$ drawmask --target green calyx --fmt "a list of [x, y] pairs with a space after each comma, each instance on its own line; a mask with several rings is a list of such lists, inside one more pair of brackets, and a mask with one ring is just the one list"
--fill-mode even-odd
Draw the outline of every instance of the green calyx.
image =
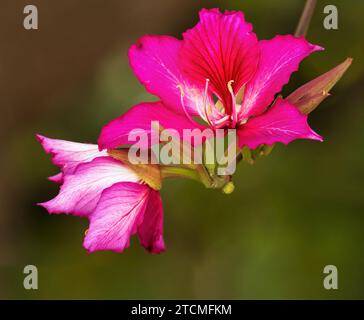
[[157, 191], [161, 189], [162, 185], [162, 177], [159, 165], [153, 164], [136, 164], [131, 162], [128, 156], [128, 149], [118, 149], [116, 150], [108, 150], [108, 154], [115, 159], [122, 162], [126, 165], [143, 181], [147, 184], [153, 189]]

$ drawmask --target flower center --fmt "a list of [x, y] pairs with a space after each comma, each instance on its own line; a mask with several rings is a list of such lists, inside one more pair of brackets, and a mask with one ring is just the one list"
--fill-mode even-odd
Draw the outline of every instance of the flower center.
[[[237, 94], [235, 94], [232, 86], [235, 80], [231, 80], [227, 82], [227, 88], [231, 98], [231, 113], [227, 114], [226, 109], [222, 101], [219, 98], [216, 103], [212, 103], [212, 100], [209, 95], [209, 87], [210, 79], [205, 79], [205, 85], [202, 97], [201, 94], [195, 93], [191, 89], [191, 93], [188, 98], [200, 96], [195, 101], [196, 105], [196, 109], [200, 117], [211, 127], [215, 129], [224, 128], [236, 128], [237, 125], [246, 123], [247, 119], [239, 119], [238, 115], [241, 108], [245, 86], [242, 87]], [[185, 104], [185, 93], [182, 83], [176, 86], [180, 91], [180, 100], [184, 113], [191, 122], [195, 124], [196, 122], [191, 116]]]

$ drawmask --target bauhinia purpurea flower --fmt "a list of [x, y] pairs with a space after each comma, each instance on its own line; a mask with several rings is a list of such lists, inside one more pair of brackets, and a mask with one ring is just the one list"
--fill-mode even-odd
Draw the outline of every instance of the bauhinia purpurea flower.
[[130, 64], [137, 77], [149, 92], [159, 97], [159, 102], [137, 104], [120, 117], [112, 121], [102, 129], [97, 146], [38, 137], [46, 152], [52, 154], [53, 162], [61, 168], [61, 173], [49, 179], [62, 184], [57, 198], [41, 204], [50, 213], [65, 213], [88, 218], [91, 224], [85, 236], [84, 245], [89, 252], [100, 250], [111, 250], [120, 252], [129, 246], [129, 238], [137, 233], [142, 245], [152, 253], [159, 253], [165, 249], [163, 238], [163, 211], [159, 192], [163, 178], [171, 176], [192, 177], [210, 187], [222, 188], [228, 193], [232, 190], [231, 177], [220, 177], [203, 164], [172, 166], [153, 164], [137, 165], [128, 160], [127, 149], [118, 149], [124, 145], [132, 144], [128, 133], [137, 128], [151, 134], [151, 121], [158, 121], [164, 129], [172, 129], [180, 133], [186, 129], [201, 129], [210, 128], [213, 132], [219, 129], [236, 129], [238, 139], [237, 148], [243, 158], [249, 161], [253, 158], [265, 153], [277, 142], [285, 144], [297, 139], [309, 139], [322, 141], [321, 137], [310, 128], [307, 122], [307, 115], [313, 110], [328, 96], [331, 89], [351, 64], [350, 58], [326, 73], [304, 85], [284, 99], [277, 95], [304, 58], [316, 51], [324, 50], [320, 46], [311, 44], [304, 38], [291, 35], [279, 35], [270, 40], [258, 40], [250, 23], [246, 22], [242, 12], [234, 11], [221, 12], [217, 9], [208, 10], [204, 9], [200, 12], [200, 20], [195, 27], [185, 32], [182, 40], [169, 36], [145, 36], [129, 49]]
[[51, 177], [50, 180], [61, 184], [60, 192], [54, 199], [40, 204], [52, 214], [65, 213], [88, 218], [90, 222], [84, 241], [84, 247], [90, 252], [98, 250], [109, 250], [120, 252], [129, 245], [129, 237], [137, 232], [141, 243], [147, 250], [153, 253], [159, 253], [165, 249], [163, 237], [163, 208], [159, 192], [160, 186], [160, 176], [159, 169], [152, 166], [148, 167], [148, 172], [143, 174], [144, 181], [138, 174], [144, 172], [143, 168], [127, 165], [127, 158], [114, 159], [105, 151], [98, 151], [98, 145], [77, 143], [62, 140], [50, 139], [37, 134], [37, 138], [47, 153], [51, 154], [53, 163], [61, 168], [61, 173]]

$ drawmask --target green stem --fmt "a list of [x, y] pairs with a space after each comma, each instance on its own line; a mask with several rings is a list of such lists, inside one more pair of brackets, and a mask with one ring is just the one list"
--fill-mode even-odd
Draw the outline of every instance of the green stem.
[[191, 179], [197, 181], [201, 182], [200, 176], [199, 175], [197, 171], [188, 168], [172, 166], [165, 166], [161, 167], [161, 172], [162, 178], [177, 177], [182, 177]]
[[196, 165], [196, 170], [200, 179], [200, 180], [207, 188], [211, 188], [213, 185], [213, 179], [206, 168], [203, 164], [199, 164], [201, 165]]

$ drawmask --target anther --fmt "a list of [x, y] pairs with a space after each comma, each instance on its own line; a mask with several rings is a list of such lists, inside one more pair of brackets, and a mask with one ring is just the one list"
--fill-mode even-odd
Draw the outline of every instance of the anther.
[[239, 125], [242, 125], [247, 123], [248, 122], [248, 118], [244, 118], [246, 119], [243, 119], [239, 121]]
[[214, 121], [214, 126], [217, 128], [222, 127], [229, 118], [230, 117], [226, 115], [226, 116], [223, 117], [219, 119]]
[[178, 88], [180, 91], [181, 96], [184, 97], [184, 91], [182, 85], [181, 86], [180, 84], [175, 87]]
[[227, 84], [227, 85], [229, 92], [233, 94], [232, 82], [233, 84], [234, 82], [234, 80], [230, 80]]

